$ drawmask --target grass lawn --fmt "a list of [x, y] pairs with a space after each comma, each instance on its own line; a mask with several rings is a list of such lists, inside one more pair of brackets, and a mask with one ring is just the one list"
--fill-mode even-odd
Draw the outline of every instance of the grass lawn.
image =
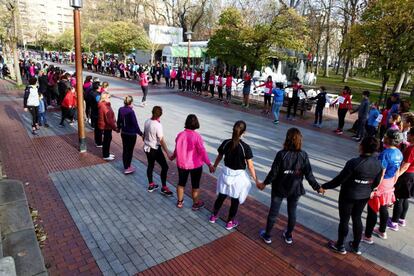
[[[353, 95], [353, 102], [360, 102], [362, 97], [362, 92], [365, 90], [369, 90], [371, 93], [370, 102], [379, 101], [380, 91], [381, 87], [377, 85], [367, 83], [357, 80], [350, 78], [347, 83], [342, 83], [342, 75], [331, 74], [329, 78], [318, 75], [317, 80], [316, 86], [324, 86], [328, 89], [328, 93], [332, 93], [336, 94], [341, 92], [344, 86], [348, 86], [351, 88]], [[365, 78], [361, 77], [357, 77], [357, 78], [365, 80], [369, 82], [378, 83], [380, 86], [381, 81], [377, 79]], [[388, 85], [393, 85], [394, 81], [390, 81]], [[408, 98], [408, 95], [402, 95], [403, 98]]]

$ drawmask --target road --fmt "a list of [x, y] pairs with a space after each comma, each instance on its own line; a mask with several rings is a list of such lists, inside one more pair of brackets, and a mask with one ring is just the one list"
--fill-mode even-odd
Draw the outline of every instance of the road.
[[[244, 120], [247, 124], [247, 132], [242, 139], [252, 147], [255, 166], [259, 178], [263, 180], [267, 173], [277, 152], [282, 146], [286, 132], [292, 125], [284, 123], [276, 126], [268, 119], [243, 112], [203, 102], [176, 94], [173, 90], [166, 89], [162, 86], [157, 89], [150, 87], [147, 107], [139, 107], [140, 98], [139, 94], [140, 88], [136, 81], [127, 81], [99, 75], [100, 81], [106, 81], [110, 83], [109, 91], [113, 96], [111, 101], [115, 111], [123, 104], [122, 95], [130, 94], [134, 96], [135, 103], [139, 124], [143, 126], [144, 121], [151, 116], [151, 110], [154, 105], [162, 105], [164, 112], [161, 121], [164, 127], [165, 137], [169, 148], [173, 150], [175, 137], [183, 128], [186, 116], [191, 113], [196, 114], [200, 122], [200, 127], [199, 131], [203, 138], [210, 158], [213, 162], [217, 154], [217, 149], [223, 140], [231, 137], [232, 126], [236, 120]], [[347, 160], [358, 155], [358, 148], [355, 142], [307, 128], [299, 127], [304, 137], [303, 149], [308, 153], [315, 177], [321, 184], [336, 176]], [[410, 223], [414, 221], [413, 211], [408, 213], [408, 226], [397, 233], [388, 230], [389, 239], [385, 241], [375, 239], [375, 245], [370, 246], [362, 245], [362, 249], [364, 256], [398, 274], [411, 274], [414, 269], [414, 240], [412, 236], [414, 229]], [[338, 190], [329, 190], [325, 196], [318, 195], [305, 183], [307, 194], [301, 198], [298, 209], [298, 222], [311, 229], [331, 239], [336, 239], [337, 232], [338, 216], [337, 206]], [[270, 203], [270, 188], [260, 191], [254, 188], [249, 195], [266, 204]], [[74, 71], [72, 67], [62, 66], [65, 70]], [[281, 210], [286, 215], [285, 204]], [[347, 240], [351, 239], [352, 233], [351, 230]], [[367, 213], [363, 213], [364, 221]], [[249, 208], [249, 206], [243, 206], [240, 208]]]

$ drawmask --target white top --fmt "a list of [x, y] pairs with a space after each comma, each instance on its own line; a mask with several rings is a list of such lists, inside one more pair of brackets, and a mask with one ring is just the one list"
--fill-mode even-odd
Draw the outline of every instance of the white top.
[[145, 122], [144, 127], [144, 151], [146, 152], [150, 152], [150, 149], [156, 149], [159, 147], [161, 139], [163, 138], [163, 130], [162, 126], [160, 122], [156, 120], [149, 119]]
[[38, 90], [37, 87], [31, 86], [30, 87], [30, 92], [27, 101], [27, 106], [39, 106], [40, 103]]

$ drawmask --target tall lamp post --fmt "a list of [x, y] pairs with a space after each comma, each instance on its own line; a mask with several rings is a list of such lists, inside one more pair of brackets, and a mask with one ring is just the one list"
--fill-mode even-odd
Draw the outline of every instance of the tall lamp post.
[[80, 8], [82, 8], [82, 0], [70, 0], [70, 6], [74, 8], [74, 28], [75, 50], [76, 79], [77, 104], [78, 108], [77, 112], [78, 118], [78, 126], [79, 148], [79, 152], [86, 152], [86, 141], [84, 119], [84, 103], [82, 81], [82, 61], [81, 40], [80, 17]]
[[191, 31], [189, 31], [185, 33], [187, 37], [188, 43], [188, 51], [187, 62], [187, 66], [189, 69], [191, 64], [190, 55], [190, 45], [192, 37], [192, 33], [194, 32]]

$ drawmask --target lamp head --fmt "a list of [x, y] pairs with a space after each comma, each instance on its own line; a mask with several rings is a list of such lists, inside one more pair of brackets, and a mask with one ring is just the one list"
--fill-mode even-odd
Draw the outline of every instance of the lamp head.
[[69, 0], [69, 3], [71, 7], [76, 8], [82, 8], [83, 6], [83, 1], [81, 0]]
[[188, 40], [191, 40], [192, 36], [193, 31], [192, 33], [192, 31], [189, 31], [185, 33], [187, 37]]

